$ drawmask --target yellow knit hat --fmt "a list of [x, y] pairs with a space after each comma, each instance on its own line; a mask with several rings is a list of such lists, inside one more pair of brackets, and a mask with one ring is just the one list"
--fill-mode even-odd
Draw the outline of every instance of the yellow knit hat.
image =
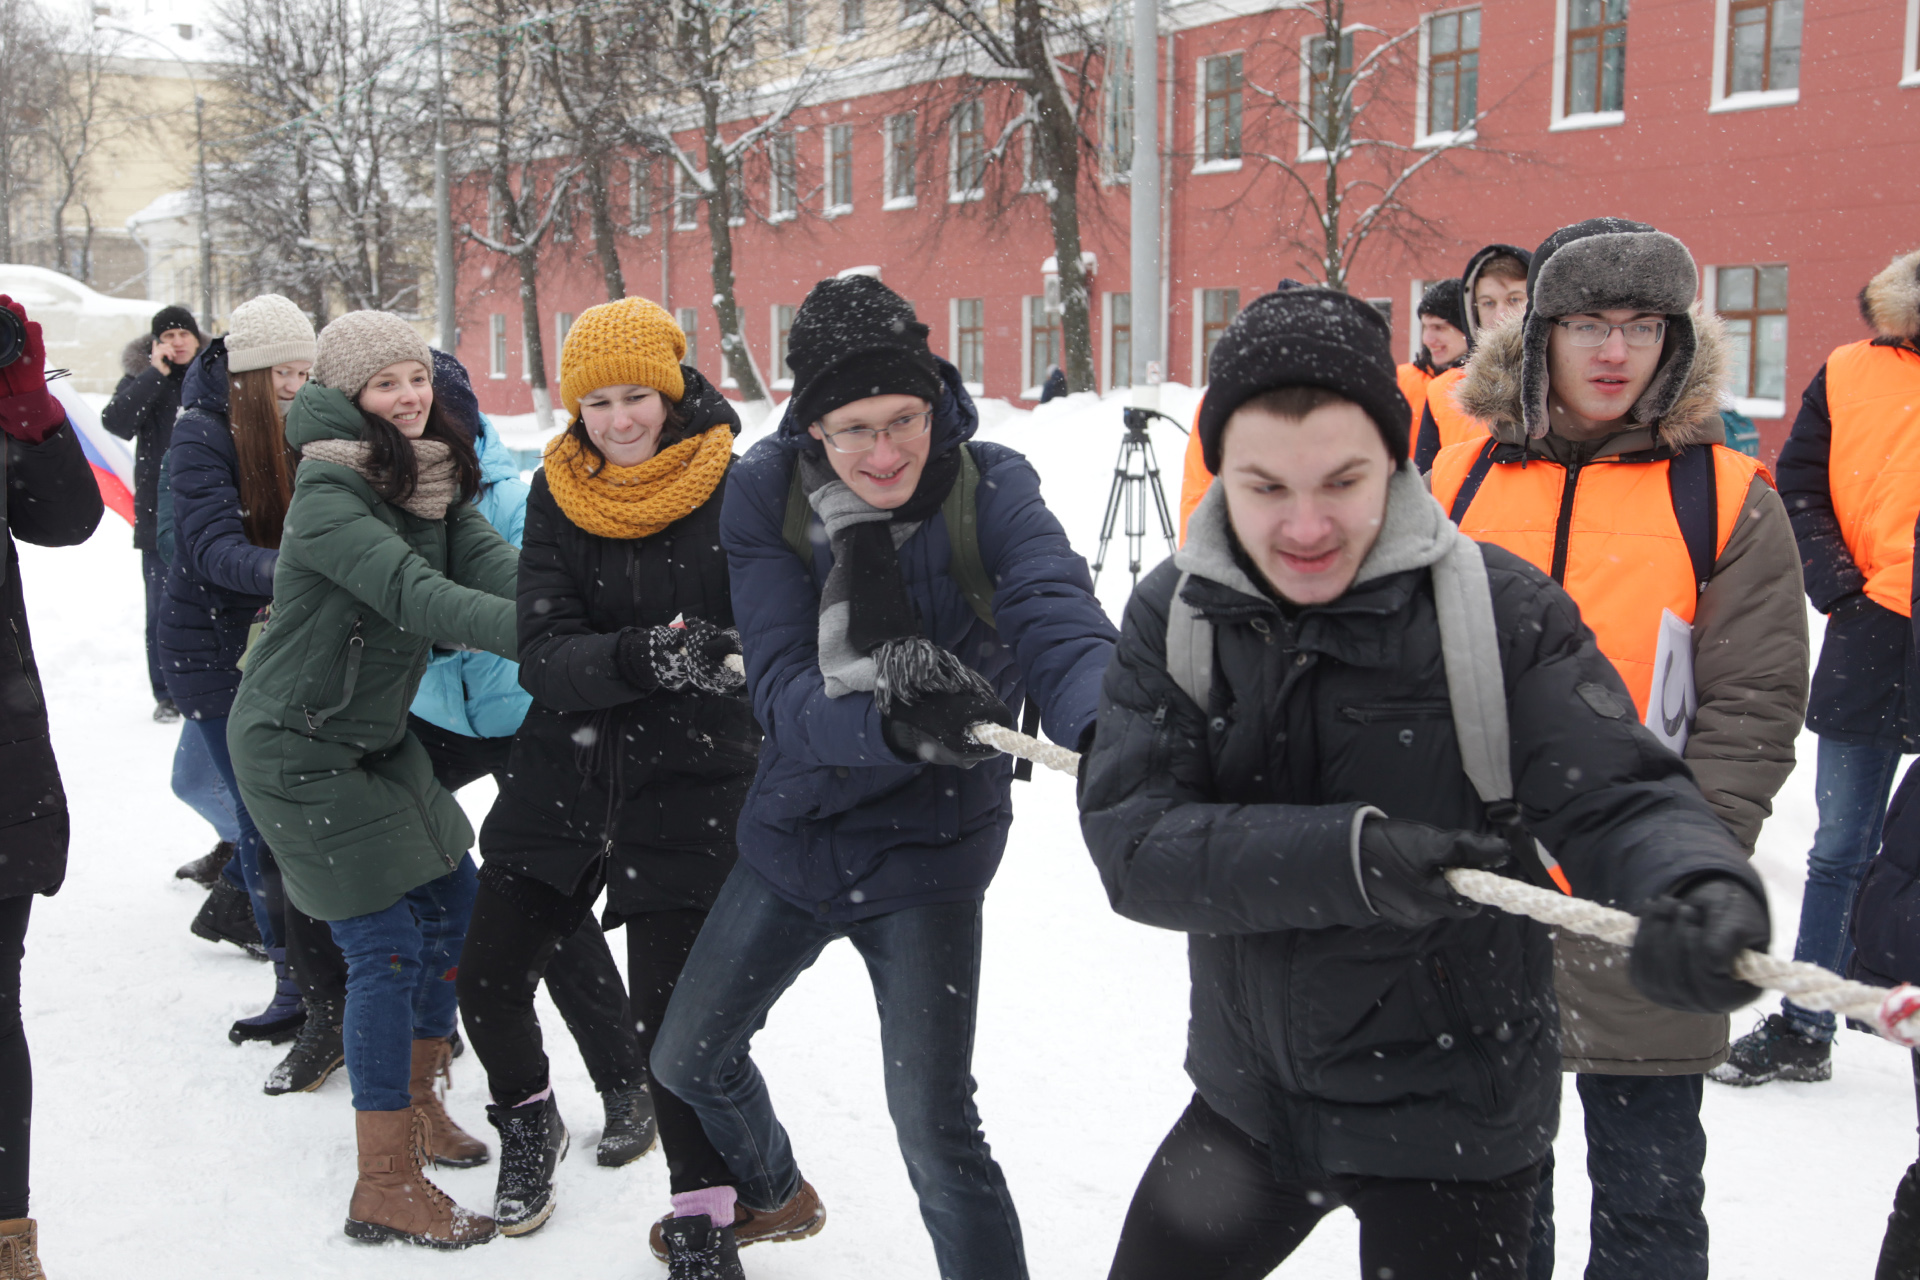
[[600, 387], [616, 385], [638, 385], [654, 388], [677, 404], [685, 392], [681, 364], [686, 352], [686, 335], [666, 310], [645, 298], [630, 297], [594, 306], [581, 313], [567, 332], [560, 356], [560, 397], [569, 419], [577, 417], [580, 398]]

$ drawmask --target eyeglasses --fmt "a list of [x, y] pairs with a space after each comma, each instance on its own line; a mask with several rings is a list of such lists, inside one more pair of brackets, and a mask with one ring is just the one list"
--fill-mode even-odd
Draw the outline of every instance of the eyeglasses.
[[1666, 327], [1665, 320], [1637, 320], [1618, 325], [1611, 325], [1595, 320], [1575, 319], [1553, 321], [1568, 333], [1570, 342], [1575, 346], [1585, 348], [1598, 348], [1605, 344], [1616, 329], [1622, 333], [1628, 346], [1639, 348], [1651, 347], [1662, 341]]
[[824, 438], [836, 451], [844, 453], [857, 453], [869, 451], [876, 447], [879, 439], [883, 434], [896, 445], [918, 439], [930, 430], [931, 409], [901, 416], [882, 427], [855, 427], [829, 433], [823, 431]]

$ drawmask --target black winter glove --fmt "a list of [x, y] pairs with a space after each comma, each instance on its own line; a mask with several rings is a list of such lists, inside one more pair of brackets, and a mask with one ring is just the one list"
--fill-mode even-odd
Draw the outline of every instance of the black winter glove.
[[617, 652], [622, 678], [642, 689], [684, 690], [690, 687], [704, 693], [723, 695], [736, 693], [745, 685], [744, 675], [726, 664], [725, 657], [742, 653], [737, 629], [721, 629], [701, 618], [688, 618], [679, 626], [662, 625], [649, 628], [626, 628], [621, 634]]
[[1740, 881], [1726, 875], [1712, 874], [1694, 879], [1671, 894], [1653, 900], [1644, 909], [1630, 955], [1630, 978], [1640, 993], [1657, 1004], [1681, 1011], [1708, 1014], [1727, 1013], [1761, 996], [1759, 988], [1733, 976], [1731, 963], [1740, 950], [1766, 950], [1770, 941], [1770, 920], [1765, 902]]
[[910, 706], [897, 702], [881, 717], [886, 744], [907, 761], [969, 768], [998, 754], [997, 749], [975, 741], [968, 732], [973, 725], [989, 721], [1013, 729], [1015, 721], [1005, 702], [988, 692], [930, 693], [919, 695]]
[[1450, 867], [1496, 868], [1510, 859], [1512, 850], [1504, 838], [1492, 834], [1440, 829], [1420, 822], [1369, 816], [1363, 823], [1359, 837], [1359, 873], [1371, 907], [1387, 922], [1406, 928], [1418, 928], [1443, 918], [1462, 918], [1478, 914], [1481, 906], [1457, 894], [1440, 873]]

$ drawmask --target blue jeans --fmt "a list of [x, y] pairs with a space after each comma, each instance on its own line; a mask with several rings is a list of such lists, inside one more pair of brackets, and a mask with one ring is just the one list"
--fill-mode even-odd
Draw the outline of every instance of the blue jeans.
[[393, 1111], [409, 1107], [413, 1040], [450, 1036], [455, 1028], [457, 967], [477, 891], [477, 874], [471, 856], [464, 856], [456, 870], [414, 889], [383, 911], [331, 922], [331, 929], [348, 965], [346, 1008], [343, 1023], [344, 1051], [356, 1111]]
[[198, 736], [208, 759], [232, 801], [236, 828], [235, 855], [223, 874], [231, 884], [237, 872], [239, 884], [248, 894], [263, 944], [271, 950], [282, 946], [275, 920], [280, 895], [276, 871], [271, 885], [261, 863], [262, 841], [240, 797], [227, 740], [227, 717], [197, 719], [187, 718], [182, 723]]
[[[235, 813], [236, 802], [222, 780], [201, 736], [190, 720], [183, 723], [172, 766], [171, 787], [173, 793], [213, 827], [219, 840], [237, 844], [239, 829]], [[244, 881], [236, 881], [236, 887], [244, 887]]]
[[[1703, 1209], [1706, 1137], [1699, 1119], [1704, 1075], [1640, 1076], [1579, 1074], [1575, 1079], [1584, 1110], [1592, 1200], [1590, 1248], [1585, 1280], [1705, 1280], [1708, 1274], [1708, 1228]], [[1549, 1152], [1536, 1198], [1527, 1280], [1550, 1280], [1554, 1270], [1553, 1159]]]
[[656, 1081], [695, 1109], [708, 1136], [734, 1173], [739, 1199], [755, 1210], [778, 1208], [798, 1191], [801, 1179], [786, 1132], [775, 1116], [764, 1080], [749, 1055], [750, 1042], [779, 998], [835, 938], [848, 937], [867, 965], [879, 1011], [887, 1103], [942, 1276], [958, 1280], [1024, 1280], [1027, 1272], [1019, 1223], [1005, 1180], [981, 1132], [971, 1069], [981, 938], [981, 902], [973, 901], [908, 908], [855, 922], [826, 922], [780, 898], [743, 860], [732, 870], [682, 971], [650, 1060]]
[[[1818, 745], [1815, 783], [1819, 820], [1808, 864], [1794, 959], [1814, 962], [1842, 974], [1853, 951], [1849, 927], [1852, 907], [1867, 866], [1880, 845], [1885, 813], [1901, 754], [1896, 750], [1849, 744], [1821, 736]], [[1810, 1011], [1783, 999], [1782, 1010], [1789, 1023], [1803, 1035], [1830, 1042], [1836, 1030], [1834, 1013]]]

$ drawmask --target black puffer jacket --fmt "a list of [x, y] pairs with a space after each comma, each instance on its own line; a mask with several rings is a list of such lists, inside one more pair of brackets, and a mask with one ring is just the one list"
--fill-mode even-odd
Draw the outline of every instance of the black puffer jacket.
[[[1490, 826], [1460, 763], [1429, 570], [1407, 554], [1408, 518], [1446, 520], [1409, 469], [1397, 477], [1386, 525], [1355, 586], [1331, 603], [1288, 612], [1256, 586], [1235, 555], [1217, 485], [1191, 519], [1188, 544], [1135, 591], [1103, 690], [1096, 742], [1081, 769], [1082, 828], [1116, 910], [1132, 919], [1189, 933], [1192, 1001], [1187, 1068], [1207, 1103], [1272, 1149], [1287, 1176], [1338, 1174], [1482, 1180], [1517, 1172], [1546, 1154], [1556, 1126], [1561, 1056], [1546, 929], [1493, 910], [1411, 931], [1382, 923], [1358, 890], [1355, 843], [1362, 807], [1455, 830]], [[1676, 758], [1638, 724], [1623, 685], [1560, 587], [1516, 556], [1486, 547], [1510, 723], [1515, 794], [1529, 828], [1555, 851], [1581, 895], [1629, 908], [1702, 871], [1759, 882]], [[1211, 703], [1204, 713], [1167, 675], [1167, 608], [1182, 567], [1193, 573], [1184, 595], [1214, 627]]]
[[0, 898], [57, 891], [65, 876], [69, 825], [65, 796], [50, 740], [46, 708], [28, 627], [14, 538], [45, 547], [83, 543], [95, 531], [104, 510], [99, 490], [72, 426], [64, 424], [41, 444], [28, 446], [10, 436], [0, 436], [4, 462], [4, 583], [0, 583], [0, 703]]
[[124, 380], [102, 412], [102, 423], [111, 433], [135, 443], [135, 509], [134, 546], [143, 551], [157, 551], [156, 516], [160, 466], [167, 452], [180, 405], [183, 383], [189, 365], [171, 366], [165, 374], [149, 366], [130, 382]]
[[[632, 540], [598, 537], [573, 524], [559, 509], [542, 472], [535, 477], [527, 508], [518, 587], [520, 682], [535, 699], [517, 735], [498, 799], [479, 838], [486, 860], [572, 895], [583, 888], [607, 854], [608, 907], [614, 916], [710, 906], [734, 862], [736, 821], [755, 768], [761, 734], [747, 699], [694, 692], [641, 691], [622, 678], [616, 656], [621, 629], [669, 624], [682, 613], [724, 628], [734, 625], [727, 562], [719, 544], [719, 520], [726, 479], [697, 510], [653, 536]], [[681, 402], [692, 434], [738, 420], [730, 405], [695, 370], [683, 369], [688, 388]]]

